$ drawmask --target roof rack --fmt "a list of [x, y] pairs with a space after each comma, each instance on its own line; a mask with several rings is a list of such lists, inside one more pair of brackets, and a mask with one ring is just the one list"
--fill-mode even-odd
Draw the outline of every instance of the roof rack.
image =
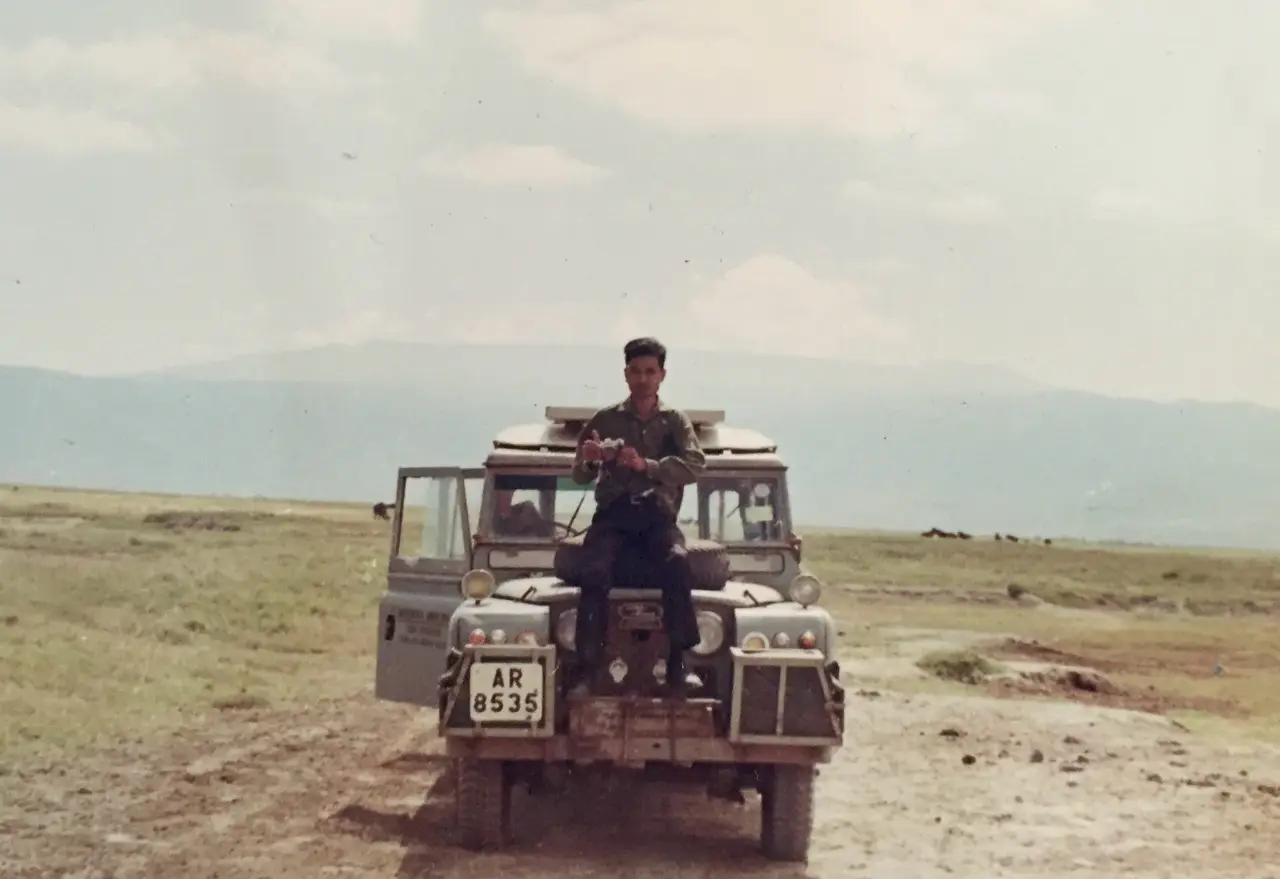
[[[574, 424], [581, 424], [587, 422], [596, 412], [599, 408], [566, 406], [546, 406], [545, 415], [547, 420], [555, 423]], [[695, 427], [706, 427], [722, 424], [725, 420], [727, 413], [723, 410], [698, 410], [689, 409], [683, 410]]]

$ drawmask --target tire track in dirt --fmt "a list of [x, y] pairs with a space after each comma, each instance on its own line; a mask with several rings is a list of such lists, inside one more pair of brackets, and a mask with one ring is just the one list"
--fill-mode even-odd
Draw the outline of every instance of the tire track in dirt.
[[304, 710], [225, 713], [162, 744], [119, 746], [82, 761], [21, 768], [0, 779], [0, 876], [138, 877], [431, 877], [437, 879], [518, 875], [524, 878], [678, 875], [695, 879], [733, 872], [758, 877], [908, 877], [1095, 876], [1267, 877], [1280, 861], [1280, 798], [1259, 788], [1280, 783], [1280, 754], [1260, 745], [1229, 747], [1193, 740], [1159, 717], [1073, 704], [890, 694], [851, 701], [846, 747], [819, 777], [817, 823], [810, 864], [801, 867], [768, 863], [757, 854], [758, 806], [709, 801], [699, 792], [649, 787], [575, 785], [564, 796], [517, 797], [514, 807], [516, 846], [503, 854], [473, 855], [457, 848], [453, 825], [452, 774], [432, 733], [430, 713], [377, 702], [365, 688]]

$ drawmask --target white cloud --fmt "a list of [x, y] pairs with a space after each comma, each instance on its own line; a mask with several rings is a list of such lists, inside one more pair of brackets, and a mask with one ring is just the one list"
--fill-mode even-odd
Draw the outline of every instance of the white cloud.
[[313, 193], [296, 192], [280, 189], [264, 189], [251, 190], [233, 197], [231, 201], [238, 207], [273, 207], [300, 208], [330, 220], [370, 214], [373, 205], [364, 200], [339, 198]]
[[860, 278], [894, 282], [900, 282], [904, 280], [919, 276], [921, 270], [915, 265], [898, 257], [886, 256], [878, 256], [870, 258], [858, 260], [851, 265], [850, 270]]
[[902, 205], [902, 199], [884, 191], [878, 186], [870, 181], [855, 179], [847, 182], [843, 188], [846, 196], [861, 203], [880, 205]]
[[134, 123], [91, 110], [70, 110], [49, 105], [23, 106], [0, 104], [0, 143], [22, 149], [72, 156], [106, 152], [127, 153], [145, 153], [164, 147], [164, 140], [150, 131]]
[[435, 322], [436, 332], [446, 338], [468, 344], [516, 344], [538, 339], [545, 344], [578, 344], [588, 336], [610, 345], [643, 335], [655, 335], [677, 348], [753, 353], [771, 353], [841, 360], [866, 360], [884, 362], [916, 362], [915, 339], [909, 325], [884, 313], [876, 291], [856, 281], [820, 278], [788, 258], [777, 254], [760, 254], [705, 282], [694, 279], [685, 289], [683, 309], [653, 308], [652, 300], [642, 294], [584, 310], [580, 301], [515, 298], [498, 311]]
[[44, 83], [73, 78], [87, 85], [143, 92], [185, 93], [196, 87], [217, 81], [231, 82], [279, 92], [301, 92], [339, 89], [348, 85], [353, 76], [327, 59], [318, 49], [301, 44], [282, 42], [258, 34], [184, 30], [137, 35], [87, 44], [72, 44], [58, 38], [42, 38], [19, 49], [0, 48], [0, 81]]
[[868, 292], [851, 282], [821, 279], [783, 255], [761, 254], [745, 261], [694, 294], [688, 310], [699, 340], [713, 342], [719, 347], [838, 359], [898, 359], [904, 356], [912, 337], [907, 325], [883, 314], [871, 304]]
[[603, 179], [609, 172], [568, 155], [557, 147], [546, 145], [496, 145], [483, 147], [467, 152], [442, 152], [426, 156], [421, 163], [421, 171], [432, 176], [452, 178], [483, 186], [537, 188], [588, 184]]
[[698, 133], [745, 127], [775, 127], [883, 139], [914, 132], [938, 120], [939, 106], [932, 87], [943, 79], [980, 73], [996, 57], [1053, 20], [1081, 12], [1091, 0], [919, 0], [891, 4], [880, 0], [801, 0], [788, 4], [724, 0], [526, 0], [483, 15], [483, 25], [526, 69], [646, 121], [676, 131]]
[[1104, 188], [1093, 193], [1090, 197], [1088, 203], [1091, 213], [1096, 217], [1102, 219], [1146, 219], [1171, 218], [1173, 213], [1170, 207], [1151, 195], [1139, 191], [1119, 188]]
[[958, 222], [967, 222], [991, 220], [1000, 217], [1003, 212], [1001, 205], [991, 196], [976, 192], [965, 192], [953, 197], [936, 199], [925, 204], [926, 211], [940, 218]]
[[419, 38], [424, 24], [424, 0], [269, 0], [264, 11], [267, 22], [275, 29], [287, 33], [297, 32], [304, 36], [330, 41], [409, 43]]
[[490, 311], [473, 318], [463, 319], [449, 329], [450, 337], [465, 344], [527, 344], [535, 340], [548, 344], [575, 344], [575, 338], [579, 344], [592, 327], [583, 325], [584, 312], [582, 306], [574, 303], [539, 300], [532, 306], [515, 301], [499, 310]]
[[363, 112], [365, 117], [368, 121], [377, 125], [386, 125], [396, 123], [401, 117], [390, 102], [380, 98], [374, 98], [365, 105]]
[[1042, 96], [1035, 93], [1009, 89], [980, 89], [971, 96], [971, 102], [975, 107], [1001, 116], [1041, 120], [1048, 120], [1054, 118]]
[[1086, 208], [1090, 218], [1104, 222], [1171, 226], [1212, 229], [1218, 234], [1227, 234], [1271, 243], [1280, 242], [1280, 235], [1266, 217], [1248, 210], [1236, 210], [1207, 203], [1195, 204], [1182, 200], [1159, 196], [1149, 191], [1123, 187], [1104, 187], [1093, 192], [1086, 200]]
[[[409, 325], [402, 319], [396, 319], [377, 309], [364, 309], [339, 316], [327, 323], [310, 327], [293, 333], [290, 341], [293, 347], [302, 349], [336, 344], [351, 345], [372, 341], [400, 341], [414, 338]], [[419, 314], [418, 319], [427, 319], [429, 315]]]
[[846, 196], [861, 203], [881, 208], [902, 211], [921, 211], [943, 220], [954, 222], [980, 222], [995, 219], [1003, 215], [1003, 208], [999, 201], [992, 196], [971, 190], [965, 190], [944, 195], [920, 196], [884, 189], [867, 180], [854, 180], [847, 183], [844, 188]]

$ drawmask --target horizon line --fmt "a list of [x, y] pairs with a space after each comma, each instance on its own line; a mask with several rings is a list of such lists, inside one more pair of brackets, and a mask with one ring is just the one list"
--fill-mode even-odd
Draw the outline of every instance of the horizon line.
[[[370, 339], [359, 342], [331, 342], [320, 345], [265, 350], [216, 359], [185, 361], [140, 370], [91, 373], [27, 363], [0, 363], [0, 370], [24, 371], [92, 380], [130, 380], [159, 378], [226, 383], [271, 381], [288, 384], [317, 383], [344, 384], [388, 384], [386, 379], [345, 381], [340, 379], [213, 377], [181, 374], [185, 370], [222, 367], [253, 360], [326, 351], [392, 346], [443, 349], [455, 348], [464, 349], [509, 348], [541, 349], [548, 347], [526, 342], [442, 342]], [[765, 358], [813, 364], [840, 364], [898, 371], [919, 371], [931, 368], [950, 367], [1001, 372], [1023, 384], [1024, 388], [999, 391], [1000, 395], [1076, 394], [1121, 402], [1177, 405], [1252, 407], [1271, 412], [1280, 411], [1280, 406], [1247, 399], [1218, 400], [1187, 397], [1165, 399], [1099, 391], [1045, 382], [1000, 364], [940, 359], [906, 363], [889, 363], [867, 360], [843, 360], [784, 353], [761, 354], [701, 348], [680, 349], [695, 354]], [[612, 350], [612, 345], [575, 343], [570, 345], [559, 344], [554, 347], [578, 350]], [[974, 394], [981, 395], [983, 391], [975, 389]]]

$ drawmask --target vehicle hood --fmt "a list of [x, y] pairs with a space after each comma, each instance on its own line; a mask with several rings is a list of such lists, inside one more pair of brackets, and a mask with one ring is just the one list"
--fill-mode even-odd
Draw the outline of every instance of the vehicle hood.
[[[527, 603], [542, 604], [550, 603], [578, 595], [578, 587], [572, 586], [553, 576], [515, 578], [504, 582], [496, 588], [495, 597]], [[730, 580], [723, 589], [714, 591], [695, 590], [695, 596], [704, 601], [718, 601], [740, 607], [752, 607], [778, 603], [786, 600], [780, 592], [768, 586], [737, 580]], [[611, 593], [617, 597], [635, 598], [644, 593], [657, 590], [626, 590], [618, 589]]]

